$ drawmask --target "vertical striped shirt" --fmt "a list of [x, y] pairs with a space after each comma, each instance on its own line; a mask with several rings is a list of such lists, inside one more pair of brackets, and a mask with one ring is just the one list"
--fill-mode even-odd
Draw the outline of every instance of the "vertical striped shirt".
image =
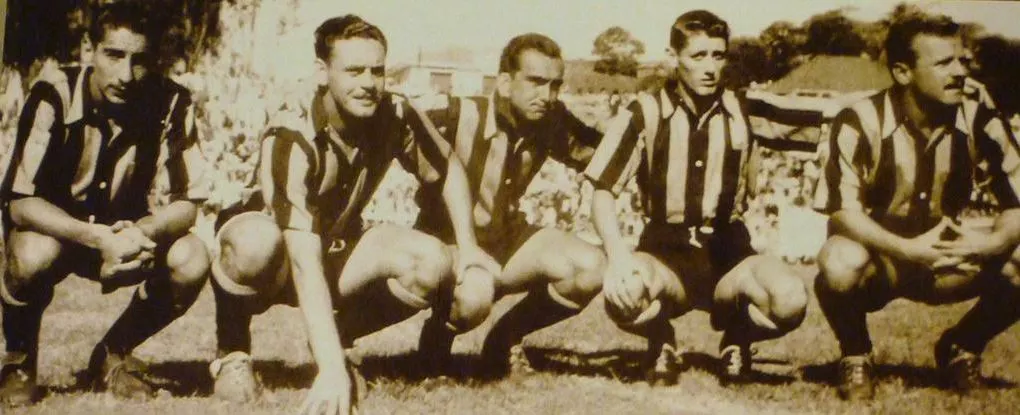
[[30, 196], [42, 197], [79, 219], [107, 223], [122, 219], [137, 219], [149, 214], [148, 195], [158, 180], [169, 184], [169, 199], [201, 202], [208, 197], [208, 185], [202, 178], [206, 165], [201, 153], [190, 95], [184, 87], [163, 78], [151, 77], [144, 82], [138, 95], [145, 102], [131, 102], [124, 110], [124, 114], [114, 117], [103, 113], [89, 89], [92, 67], [64, 69], [34, 84], [28, 96], [20, 117], [11, 161], [3, 181], [3, 196], [5, 204], [13, 199]]
[[[547, 159], [553, 159], [579, 171], [585, 168], [600, 140], [600, 133], [582, 122], [569, 112], [561, 102], [555, 103], [542, 121], [530, 127], [516, 123], [509, 99], [493, 95], [489, 97], [451, 98], [446, 108], [429, 111], [429, 117], [442, 132], [466, 168], [472, 192], [474, 222], [477, 228], [500, 229], [511, 222], [517, 211], [518, 202]], [[424, 187], [418, 196], [418, 201], [423, 210], [422, 215], [430, 216], [426, 221], [441, 217], [437, 210], [440, 194], [439, 190]]]
[[977, 186], [984, 188], [994, 196], [1001, 208], [1020, 207], [1017, 196], [1020, 189], [1020, 155], [1008, 124], [985, 104], [969, 100], [959, 107], [952, 122], [936, 128], [927, 136], [907, 121], [902, 99], [902, 91], [894, 88], [883, 91], [857, 103], [839, 113], [832, 126], [828, 161], [815, 195], [815, 208], [829, 214], [842, 210], [864, 211], [880, 224], [897, 233], [917, 234], [933, 225], [943, 216], [955, 216], [966, 206]]
[[[635, 177], [642, 194], [645, 212], [653, 222], [677, 224], [709, 224], [716, 220], [729, 221], [741, 214], [744, 208], [746, 162], [753, 138], [764, 139], [766, 143], [780, 144], [796, 137], [813, 137], [803, 133], [803, 129], [817, 129], [823, 118], [820, 111], [796, 109], [791, 105], [781, 106], [780, 98], [769, 100], [750, 97], [726, 90], [699, 119], [690, 105], [676, 93], [677, 84], [674, 80], [654, 94], [642, 93], [612, 121], [585, 173], [598, 187], [618, 194], [630, 179]], [[811, 143], [802, 143], [808, 149]]]
[[360, 214], [380, 183], [393, 160], [398, 160], [402, 167], [413, 173], [424, 183], [437, 185], [445, 176], [450, 147], [440, 136], [424, 114], [399, 97], [384, 94], [375, 113], [367, 122], [364, 136], [355, 137], [338, 130], [328, 121], [337, 114], [335, 103], [323, 90], [314, 97], [309, 125], [290, 127], [273, 125], [263, 136], [257, 177], [264, 202], [280, 228], [318, 233], [326, 244], [332, 239], [353, 237], [362, 231]]

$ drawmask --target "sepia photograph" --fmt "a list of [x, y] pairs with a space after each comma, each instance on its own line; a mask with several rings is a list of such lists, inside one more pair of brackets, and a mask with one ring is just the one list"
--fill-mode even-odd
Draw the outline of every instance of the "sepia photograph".
[[0, 0], [0, 414], [1012, 414], [1020, 404], [1020, 222], [1020, 2], [959, 0], [560, 0]]

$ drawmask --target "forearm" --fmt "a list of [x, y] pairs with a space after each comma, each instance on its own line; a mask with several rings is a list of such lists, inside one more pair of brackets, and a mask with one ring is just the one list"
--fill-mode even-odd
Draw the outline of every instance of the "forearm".
[[897, 258], [905, 258], [905, 253], [902, 248], [906, 245], [906, 239], [889, 231], [884, 228], [863, 212], [851, 210], [842, 210], [833, 214], [830, 219], [836, 234], [844, 236], [862, 244], [866, 247]]
[[458, 245], [471, 244], [477, 244], [474, 232], [474, 224], [471, 209], [471, 198], [467, 176], [462, 164], [455, 156], [451, 156], [446, 177], [443, 186], [442, 194], [448, 213], [456, 241]]
[[609, 259], [619, 258], [630, 253], [631, 249], [623, 239], [619, 229], [619, 225], [616, 213], [616, 200], [612, 193], [607, 190], [597, 189], [594, 193], [592, 204], [592, 218], [595, 229], [601, 237], [606, 254]]
[[96, 230], [96, 225], [76, 219], [60, 208], [46, 200], [38, 197], [29, 197], [15, 200], [10, 203], [10, 212], [13, 223], [20, 228], [50, 236], [58, 239], [75, 243], [91, 248], [96, 249], [100, 248], [101, 239]]
[[286, 230], [284, 234], [285, 245], [290, 259], [292, 276], [300, 307], [305, 323], [312, 352], [320, 373], [343, 373], [345, 356], [340, 341], [340, 335], [333, 316], [333, 306], [329, 288], [325, 276], [320, 240], [318, 236], [309, 232]]
[[1020, 208], [1006, 209], [997, 217], [993, 226], [992, 237], [999, 241], [1002, 248], [1001, 252], [1009, 252], [1020, 244]]
[[159, 242], [175, 240], [187, 234], [194, 225], [197, 213], [197, 207], [193, 202], [181, 200], [172, 203], [137, 221], [136, 224], [149, 239]]

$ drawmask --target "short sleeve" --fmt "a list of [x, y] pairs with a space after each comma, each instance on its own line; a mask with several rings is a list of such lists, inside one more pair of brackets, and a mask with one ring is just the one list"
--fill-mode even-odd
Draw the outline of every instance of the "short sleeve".
[[829, 214], [842, 210], [864, 211], [865, 207], [862, 202], [863, 188], [866, 184], [866, 172], [871, 170], [872, 159], [868, 140], [863, 134], [859, 118], [852, 109], [844, 109], [836, 118], [830, 131], [829, 154], [815, 194], [814, 208], [822, 213]]
[[594, 183], [597, 188], [610, 190], [614, 195], [619, 195], [626, 184], [636, 173], [640, 164], [644, 147], [644, 143], [640, 138], [644, 128], [644, 124], [639, 102], [635, 101], [627, 109], [620, 112], [616, 117], [611, 120], [606, 132], [593, 154], [584, 172], [585, 176]]
[[316, 158], [311, 145], [302, 145], [303, 136], [295, 131], [278, 128], [269, 131], [263, 138], [261, 148], [262, 154], [258, 168], [260, 186], [265, 203], [269, 208], [274, 219], [282, 230], [296, 230], [316, 233], [320, 232], [317, 198], [313, 197], [315, 190], [308, 187], [314, 174], [314, 162]]

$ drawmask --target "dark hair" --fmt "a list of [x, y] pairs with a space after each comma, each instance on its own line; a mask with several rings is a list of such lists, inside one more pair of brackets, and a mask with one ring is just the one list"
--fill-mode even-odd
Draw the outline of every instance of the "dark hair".
[[698, 34], [704, 34], [709, 37], [720, 38], [724, 39], [728, 45], [730, 32], [727, 22], [723, 20], [716, 15], [706, 10], [695, 10], [680, 15], [676, 20], [670, 31], [670, 40], [669, 44], [674, 50], [679, 51], [686, 46], [688, 37]]
[[319, 26], [314, 33], [315, 41], [314, 45], [316, 57], [325, 61], [329, 59], [335, 41], [348, 39], [359, 38], [379, 41], [383, 46], [384, 50], [388, 49], [387, 39], [379, 28], [356, 15], [350, 14], [328, 19]]
[[160, 31], [157, 22], [140, 2], [128, 1], [119, 1], [102, 6], [92, 21], [88, 31], [89, 36], [94, 45], [98, 45], [104, 39], [107, 32], [117, 29], [125, 29], [143, 35], [147, 41], [147, 48], [156, 56], [160, 40]]
[[504, 48], [501, 54], [499, 68], [499, 73], [514, 73], [520, 69], [520, 55], [527, 50], [534, 50], [548, 57], [558, 59], [562, 59], [561, 49], [557, 43], [550, 38], [544, 35], [536, 33], [529, 33], [513, 37]]
[[913, 47], [913, 41], [917, 36], [922, 34], [940, 37], [954, 37], [960, 35], [960, 26], [947, 16], [941, 15], [932, 15], [921, 13], [910, 13], [896, 20], [891, 23], [885, 43], [887, 62], [888, 67], [892, 68], [895, 63], [905, 63], [913, 67], [917, 60], [916, 52]]

